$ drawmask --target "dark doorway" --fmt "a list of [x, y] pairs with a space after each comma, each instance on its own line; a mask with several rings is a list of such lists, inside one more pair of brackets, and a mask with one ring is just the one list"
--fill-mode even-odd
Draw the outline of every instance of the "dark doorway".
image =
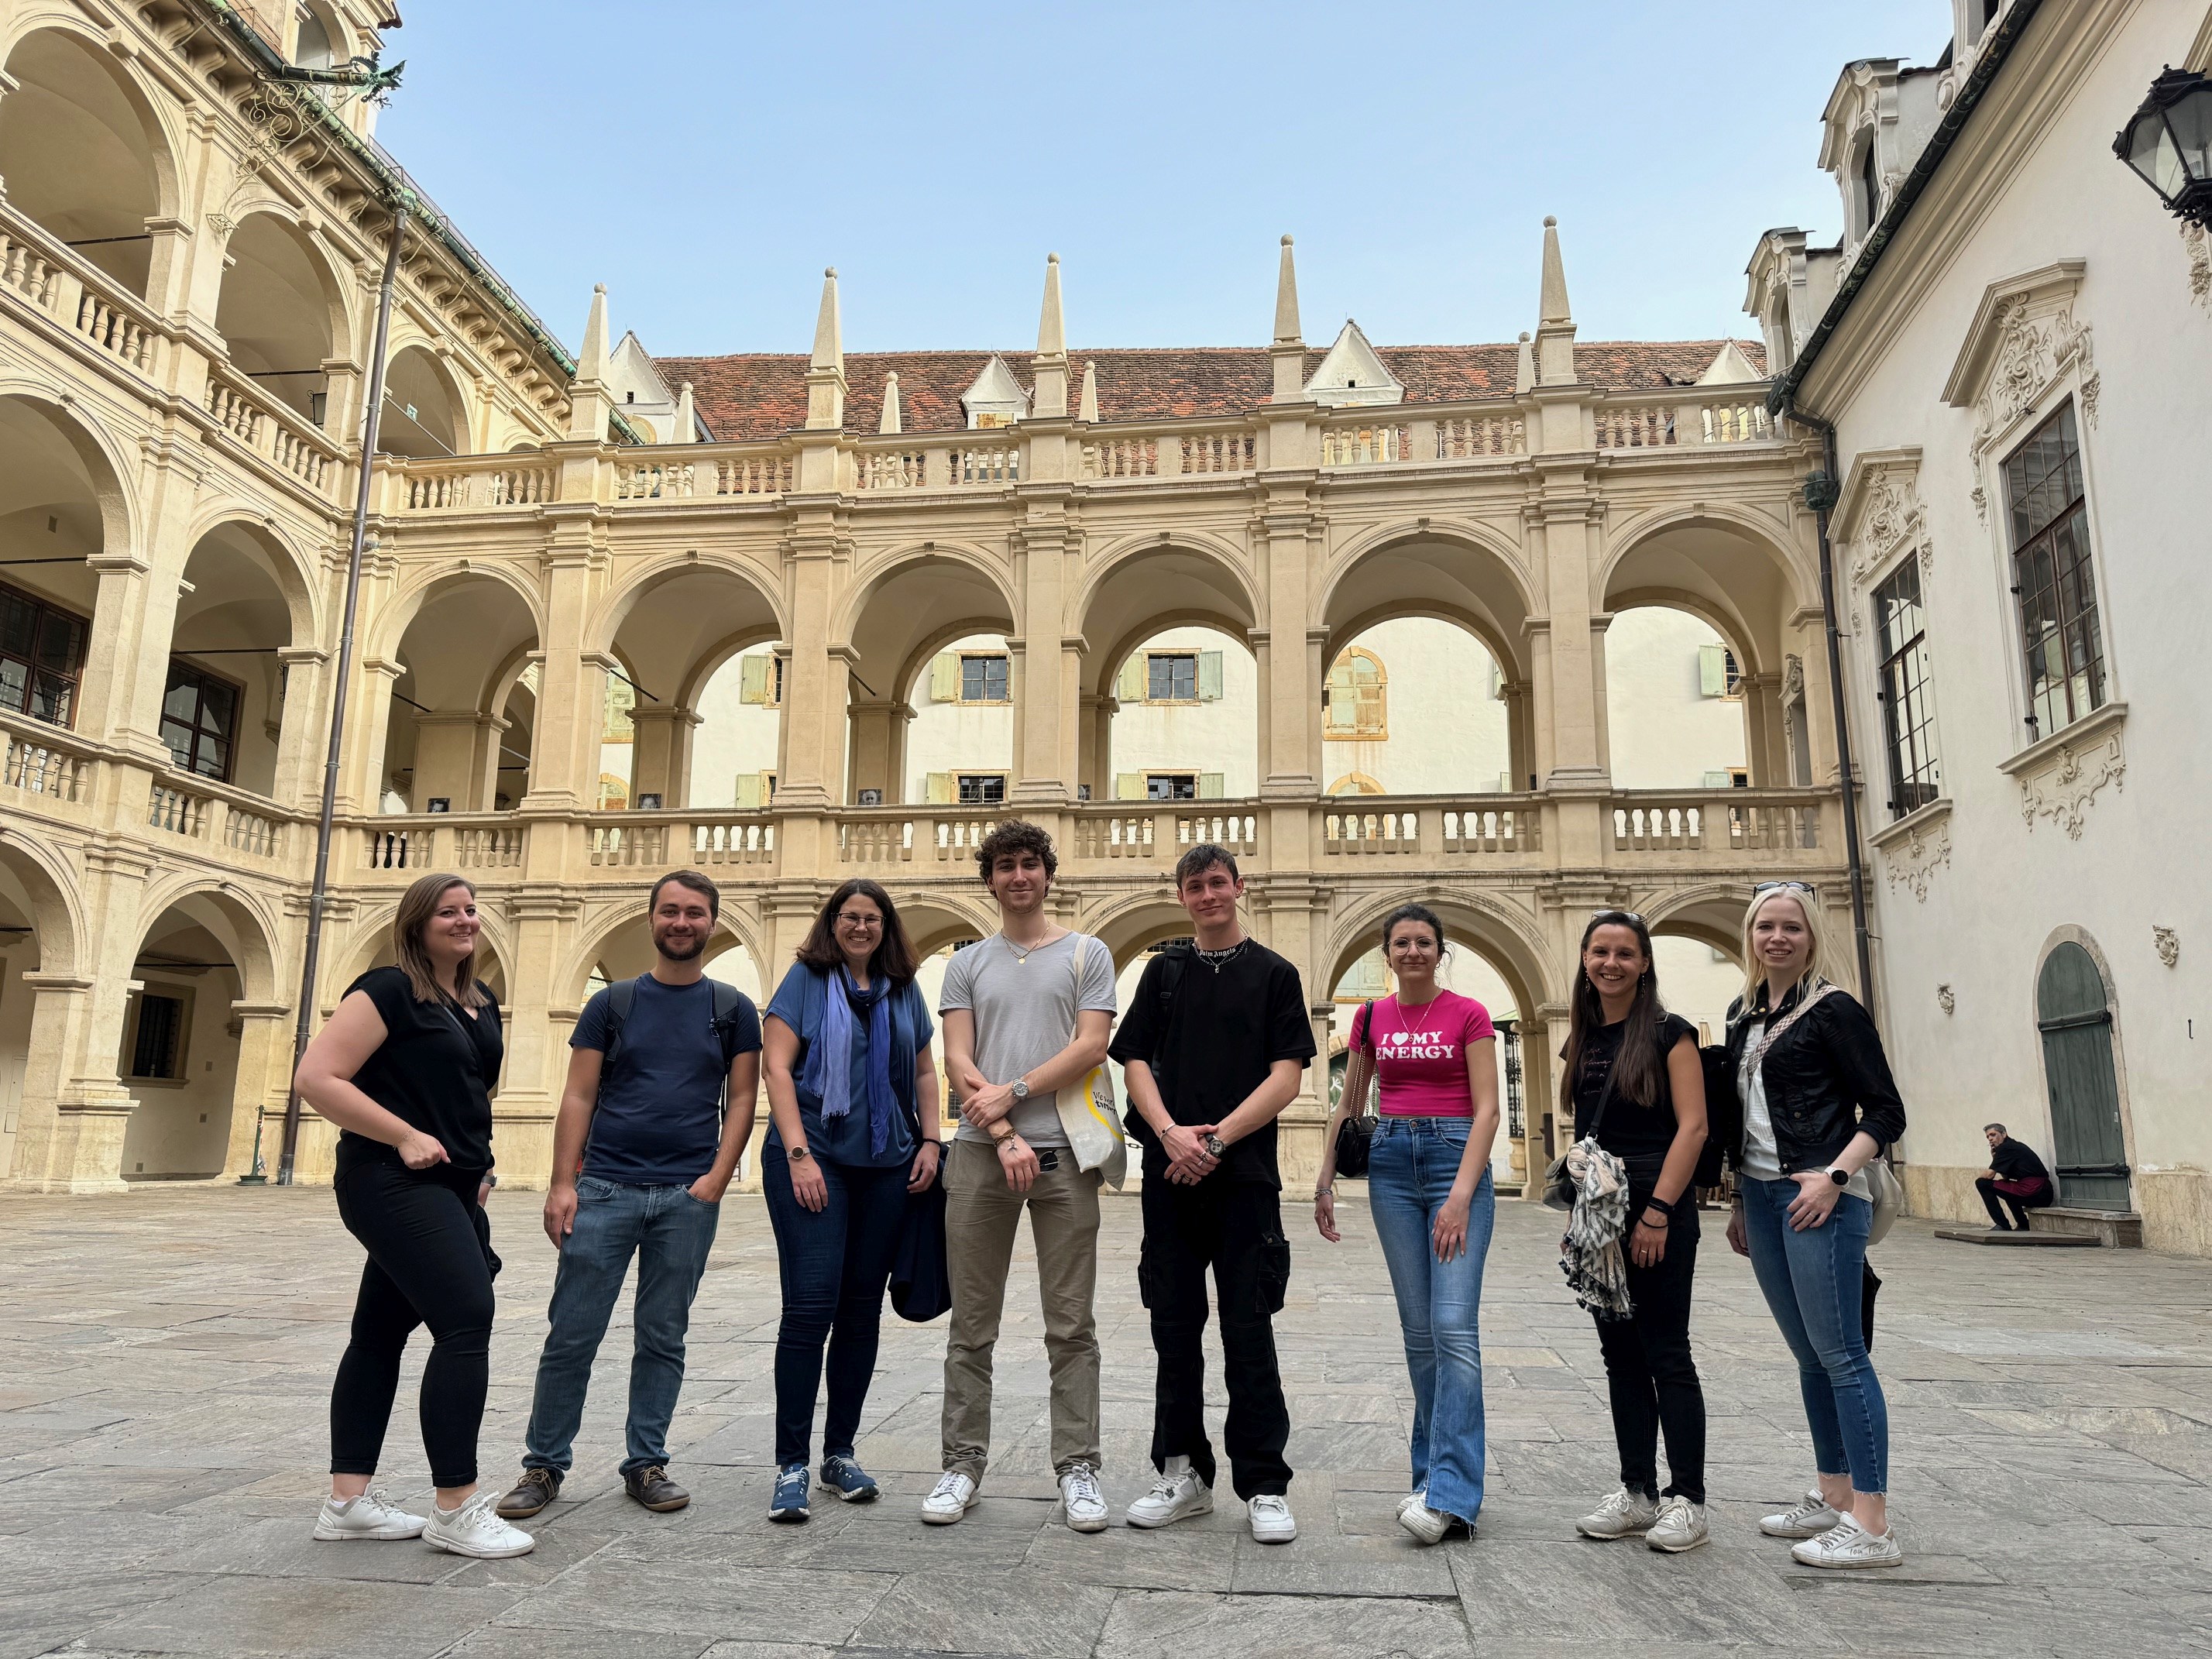
[[2053, 1127], [2054, 1160], [2062, 1203], [2072, 1206], [2123, 1211], [2130, 1208], [2130, 1183], [2112, 1048], [2113, 1018], [2102, 975], [2088, 951], [2070, 941], [2055, 948], [2038, 975], [2037, 1006]]

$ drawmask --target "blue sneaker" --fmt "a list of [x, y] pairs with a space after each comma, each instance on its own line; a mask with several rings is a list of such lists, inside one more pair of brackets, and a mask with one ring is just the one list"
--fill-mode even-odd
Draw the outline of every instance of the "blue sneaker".
[[805, 1522], [809, 1518], [809, 1474], [805, 1464], [793, 1464], [779, 1470], [769, 1513], [771, 1522], [785, 1523]]
[[842, 1500], [853, 1503], [871, 1502], [878, 1496], [878, 1484], [849, 1456], [832, 1455], [825, 1457], [819, 1474], [826, 1486], [835, 1491]]

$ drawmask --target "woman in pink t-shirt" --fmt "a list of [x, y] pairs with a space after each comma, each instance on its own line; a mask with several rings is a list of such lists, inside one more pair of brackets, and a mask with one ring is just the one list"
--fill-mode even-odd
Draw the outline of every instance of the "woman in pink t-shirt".
[[1440, 921], [1426, 907], [1408, 904], [1393, 912], [1383, 927], [1382, 948], [1397, 989], [1356, 1015], [1345, 1086], [1325, 1137], [1316, 1195], [1316, 1225], [1326, 1241], [1339, 1242], [1332, 1188], [1338, 1130], [1346, 1113], [1360, 1110], [1370, 1077], [1380, 1080], [1380, 1117], [1372, 1139], [1368, 1176], [1370, 1208], [1392, 1279], [1414, 1396], [1411, 1492], [1398, 1510], [1401, 1525], [1422, 1543], [1435, 1544], [1456, 1526], [1472, 1531], [1482, 1500], [1486, 1457], [1479, 1325], [1482, 1273], [1495, 1215], [1489, 1157], [1499, 1119], [1493, 1026], [1484, 1006], [1435, 982], [1445, 948]]

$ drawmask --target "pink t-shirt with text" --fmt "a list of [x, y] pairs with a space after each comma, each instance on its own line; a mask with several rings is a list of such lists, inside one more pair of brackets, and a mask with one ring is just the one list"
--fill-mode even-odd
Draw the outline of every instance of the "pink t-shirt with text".
[[1380, 1113], [1388, 1115], [1471, 1118], [1472, 1106], [1467, 1059], [1468, 1048], [1496, 1035], [1487, 1010], [1476, 1000], [1449, 990], [1440, 992], [1433, 1001], [1407, 1013], [1393, 995], [1373, 1003], [1371, 1033], [1364, 1028], [1365, 1014], [1356, 1015], [1355, 1040], [1361, 1048], [1372, 1048], [1380, 1081]]

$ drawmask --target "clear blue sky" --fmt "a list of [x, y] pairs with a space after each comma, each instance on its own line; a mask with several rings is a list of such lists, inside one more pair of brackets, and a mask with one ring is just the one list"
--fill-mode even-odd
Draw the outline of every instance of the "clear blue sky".
[[1541, 216], [1559, 216], [1571, 299], [1584, 339], [1747, 335], [1741, 270], [1760, 230], [1791, 222], [1832, 240], [1838, 198], [1815, 167], [1820, 109], [1842, 64], [1857, 56], [1935, 60], [1948, 30], [1945, 0], [1352, 0], [1005, 6], [574, 0], [411, 0], [386, 53], [408, 68], [379, 134], [564, 341], [577, 341], [593, 282], [609, 283], [613, 321], [661, 355], [807, 349], [824, 264], [840, 268], [847, 348], [1024, 347], [1033, 342], [1045, 253], [1060, 254], [1073, 346], [1263, 343], [1268, 334], [1278, 238], [1296, 235], [1306, 337], [1325, 342], [1349, 314], [1379, 343], [1501, 342], [1534, 325]]

